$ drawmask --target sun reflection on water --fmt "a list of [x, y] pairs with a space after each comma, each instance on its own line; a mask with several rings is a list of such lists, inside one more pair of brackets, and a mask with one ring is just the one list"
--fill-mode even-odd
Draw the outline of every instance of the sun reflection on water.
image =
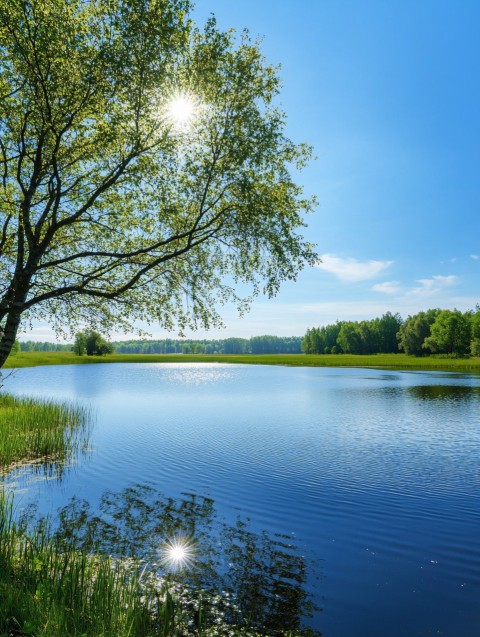
[[177, 535], [166, 541], [160, 550], [161, 562], [168, 570], [175, 571], [191, 567], [196, 559], [196, 549], [194, 540], [190, 538], [181, 535]]

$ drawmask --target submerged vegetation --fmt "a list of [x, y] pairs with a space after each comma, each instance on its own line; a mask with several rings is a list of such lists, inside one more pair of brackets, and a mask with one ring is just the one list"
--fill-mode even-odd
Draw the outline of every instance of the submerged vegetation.
[[[93, 513], [87, 503], [75, 500], [61, 510], [55, 527], [48, 519], [36, 519], [32, 512], [16, 519], [11, 498], [0, 493], [0, 637], [12, 635], [106, 637], [143, 637], [192, 635], [217, 636], [268, 636], [320, 635], [317, 631], [302, 626], [302, 619], [311, 609], [310, 597], [305, 591], [306, 574], [305, 561], [287, 537], [253, 533], [243, 521], [232, 526], [217, 523], [212, 499], [188, 495], [179, 500], [164, 497], [147, 487], [128, 488], [120, 494], [105, 493], [98, 512]], [[170, 538], [187, 538], [191, 547], [191, 568], [181, 568], [179, 539], [174, 553], [164, 554]]]
[[141, 602], [139, 579], [136, 573], [128, 572], [126, 567], [107, 558], [96, 557], [73, 549], [69, 550], [60, 542], [51, 540], [48, 524], [39, 524], [27, 532], [25, 522], [15, 523], [12, 508], [12, 501], [0, 493], [0, 635], [30, 635], [38, 637], [73, 636], [77, 635], [122, 637], [128, 635], [150, 635], [151, 617], [149, 611]]
[[77, 450], [87, 426], [88, 410], [80, 407], [57, 403], [50, 401], [27, 398], [19, 398], [6, 394], [0, 394], [0, 469], [8, 467], [17, 462], [25, 462], [40, 461], [44, 463], [49, 462], [63, 462], [73, 453]]

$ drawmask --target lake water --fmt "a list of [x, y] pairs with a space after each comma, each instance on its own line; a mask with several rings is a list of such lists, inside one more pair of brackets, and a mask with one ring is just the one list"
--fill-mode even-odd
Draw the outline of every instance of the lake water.
[[173, 364], [116, 364], [46, 367], [17, 370], [4, 384], [7, 392], [72, 400], [92, 406], [97, 417], [90, 437], [90, 450], [58, 480], [37, 479], [28, 469], [12, 475], [21, 506], [38, 499], [42, 511], [54, 510], [75, 495], [96, 503], [105, 489], [118, 490], [135, 483], [149, 483], [173, 498], [186, 491], [211, 496], [221, 515], [233, 520], [237, 514], [250, 517], [254, 528], [295, 535], [297, 543], [315, 566], [319, 579], [310, 582], [322, 611], [315, 614], [312, 625], [327, 637], [405, 637], [420, 636], [479, 637], [480, 627], [480, 376], [431, 372], [405, 372], [356, 369], [300, 368], [177, 363]]

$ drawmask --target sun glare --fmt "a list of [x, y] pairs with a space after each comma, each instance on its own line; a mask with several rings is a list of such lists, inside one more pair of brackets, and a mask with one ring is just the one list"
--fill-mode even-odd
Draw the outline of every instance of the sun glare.
[[161, 549], [161, 560], [164, 566], [174, 571], [190, 567], [195, 560], [195, 546], [192, 540], [182, 536], [174, 536], [173, 538], [165, 542], [164, 546]]
[[185, 94], [179, 94], [170, 100], [167, 106], [167, 117], [176, 129], [187, 129], [192, 122], [196, 114], [196, 106], [194, 100], [189, 96]]

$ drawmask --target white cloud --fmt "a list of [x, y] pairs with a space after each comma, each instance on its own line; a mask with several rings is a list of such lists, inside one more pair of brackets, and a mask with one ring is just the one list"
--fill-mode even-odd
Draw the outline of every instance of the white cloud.
[[320, 256], [321, 260], [317, 265], [319, 269], [333, 274], [343, 281], [356, 282], [373, 278], [390, 266], [393, 261], [380, 261], [376, 260], [362, 261], [352, 258], [343, 259], [330, 254], [325, 254]]
[[429, 279], [420, 279], [416, 281], [421, 284], [408, 292], [409, 295], [426, 297], [425, 296], [430, 297], [442, 292], [451, 287], [457, 282], [458, 278], [454, 275], [443, 276], [441, 275], [436, 275]]
[[472, 254], [469, 256], [474, 260], [478, 260], [480, 259], [480, 255]]
[[393, 294], [398, 293], [401, 289], [398, 281], [388, 281], [376, 284], [371, 287], [372, 291], [378, 292], [386, 294]]

